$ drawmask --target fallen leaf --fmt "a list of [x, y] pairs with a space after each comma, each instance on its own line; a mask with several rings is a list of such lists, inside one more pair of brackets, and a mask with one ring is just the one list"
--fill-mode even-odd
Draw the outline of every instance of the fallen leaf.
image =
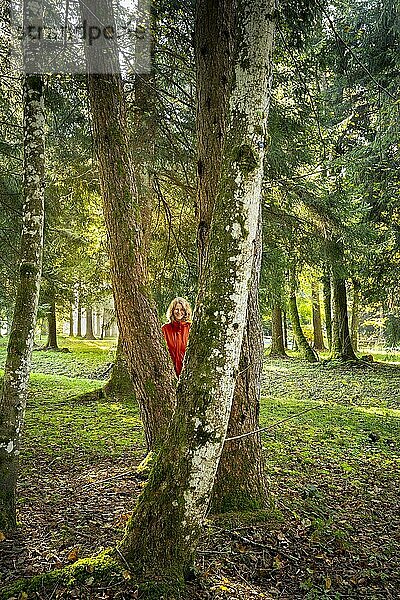
[[4, 541], [6, 538], [6, 537], [3, 532], [0, 531], [0, 542]]
[[70, 562], [74, 562], [78, 560], [79, 553], [80, 549], [80, 547], [74, 547], [69, 553], [67, 559]]
[[325, 580], [325, 590], [329, 590], [331, 589], [332, 581], [331, 583], [331, 579], [328, 575]]

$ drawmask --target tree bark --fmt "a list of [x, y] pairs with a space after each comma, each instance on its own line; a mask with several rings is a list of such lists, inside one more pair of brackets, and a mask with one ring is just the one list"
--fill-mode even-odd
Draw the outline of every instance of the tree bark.
[[261, 386], [261, 377], [263, 361], [263, 333], [258, 299], [262, 249], [262, 217], [260, 210], [259, 222], [255, 248], [255, 252], [247, 312], [239, 365], [239, 373], [236, 379], [235, 388], [229, 422], [227, 436], [219, 464], [212, 494], [211, 512], [218, 513], [259, 509], [265, 507], [267, 496], [261, 436], [257, 433], [237, 439], [231, 439], [259, 429], [259, 413]]
[[308, 342], [301, 327], [300, 319], [297, 306], [296, 293], [296, 275], [293, 267], [290, 271], [290, 283], [289, 310], [293, 333], [297, 346], [298, 351], [300, 352], [301, 356], [310, 362], [318, 362], [318, 357]]
[[82, 337], [82, 305], [80, 299], [81, 298], [78, 298], [77, 311], [77, 337]]
[[70, 308], [69, 327], [69, 336], [72, 337], [74, 336], [74, 317], [73, 306], [72, 302]]
[[86, 330], [85, 334], [84, 339], [90, 340], [94, 340], [96, 339], [94, 335], [93, 328], [93, 311], [91, 306], [86, 306], [85, 313], [86, 311]]
[[331, 264], [332, 302], [332, 337], [331, 358], [345, 361], [357, 359], [352, 346], [349, 326], [345, 272], [344, 263], [344, 251], [342, 242], [336, 239], [330, 239], [328, 246], [328, 251]]
[[332, 310], [331, 287], [331, 279], [329, 276], [325, 275], [322, 280], [323, 282], [323, 298], [326, 330], [328, 345], [328, 349], [331, 349], [332, 345]]
[[23, 227], [21, 239], [19, 278], [14, 313], [8, 347], [3, 383], [0, 399], [0, 530], [7, 531], [16, 528], [16, 487], [21, 433], [24, 420], [31, 355], [33, 345], [39, 294], [42, 262], [44, 209], [44, 134], [43, 79], [41, 75], [26, 75], [24, 83], [24, 198]]
[[313, 326], [314, 348], [316, 350], [324, 351], [325, 349], [322, 327], [322, 323], [319, 292], [319, 286], [317, 278], [313, 278], [311, 283], [312, 287], [312, 316]]
[[[98, 159], [113, 286], [118, 325], [122, 338], [129, 371], [141, 413], [148, 449], [154, 449], [162, 442], [174, 408], [175, 394], [175, 376], [163, 341], [155, 305], [151, 297], [148, 279], [139, 200], [136, 187], [131, 150], [131, 142], [127, 125], [125, 100], [118, 60], [118, 51], [115, 43], [110, 43], [106, 53], [96, 56], [96, 48], [85, 45], [85, 52], [89, 75], [88, 86], [93, 125], [93, 133]], [[114, 23], [111, 0], [86, 0], [81, 3], [82, 19], [101, 28], [101, 23]], [[93, 72], [100, 66], [101, 73]]]
[[358, 352], [358, 333], [360, 322], [361, 285], [357, 280], [353, 279], [352, 281], [353, 285], [353, 300], [351, 318], [351, 341], [354, 352]]
[[117, 346], [115, 361], [111, 373], [111, 375], [104, 388], [104, 392], [107, 396], [124, 398], [135, 396], [135, 391], [128, 371], [127, 362], [123, 352], [123, 345], [121, 337], [119, 335]]
[[[200, 278], [207, 261], [208, 239], [221, 173], [231, 86], [233, 39], [235, 12], [233, 3], [208, 1], [198, 3], [196, 16], [195, 47], [197, 91], [197, 208], [198, 231], [197, 240]], [[228, 430], [228, 438], [258, 429], [260, 383], [263, 353], [263, 339], [258, 301], [258, 292], [261, 263], [261, 226], [261, 213], [252, 278], [252, 286], [247, 313], [248, 320], [241, 353], [239, 373], [236, 384]], [[262, 506], [265, 502], [266, 493], [262, 464], [262, 449], [260, 436], [255, 435], [228, 442], [223, 450], [214, 486], [211, 510], [216, 513], [231, 510], [245, 510]]]
[[287, 357], [285, 350], [282, 309], [280, 303], [275, 300], [272, 307], [272, 339], [270, 353], [270, 357]]
[[158, 454], [147, 485], [139, 499], [133, 518], [129, 522], [121, 550], [140, 578], [150, 582], [166, 582], [176, 587], [192, 569], [193, 557], [209, 502], [212, 487], [227, 429], [244, 331], [260, 204], [263, 169], [264, 128], [269, 97], [272, 45], [272, 5], [262, 0], [255, 0], [250, 6], [245, 2], [238, 2], [237, 52], [234, 82], [230, 104], [230, 126], [225, 139], [223, 168], [214, 209], [205, 264], [202, 275], [184, 367], [177, 387], [177, 407], [162, 451]]
[[59, 350], [57, 339], [57, 332], [56, 309], [56, 305], [54, 291], [51, 287], [50, 292], [48, 297], [49, 303], [49, 309], [47, 313], [48, 333], [48, 337], [45, 349]]
[[332, 335], [332, 339], [331, 358], [346, 361], [353, 360], [357, 360], [351, 342], [348, 319], [346, 284], [344, 278], [334, 274], [332, 278], [332, 298], [333, 312]]

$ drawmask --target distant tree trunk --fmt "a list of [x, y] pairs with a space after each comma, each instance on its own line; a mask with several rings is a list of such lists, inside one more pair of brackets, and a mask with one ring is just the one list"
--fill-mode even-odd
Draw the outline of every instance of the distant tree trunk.
[[[197, 207], [198, 233], [197, 237], [199, 270], [200, 274], [206, 264], [208, 249], [208, 237], [220, 179], [227, 122], [232, 69], [232, 33], [234, 14], [234, 5], [224, 4], [224, 19], [221, 19], [221, 4], [209, 1], [199, 3], [196, 18], [195, 50], [198, 104], [197, 109]], [[236, 384], [229, 424], [228, 438], [258, 429], [259, 401], [261, 369], [263, 357], [263, 339], [258, 301], [259, 273], [261, 265], [261, 213], [252, 280], [252, 285], [247, 312], [248, 320], [241, 353], [239, 373]], [[246, 510], [264, 505], [266, 494], [263, 471], [261, 439], [255, 435], [238, 440], [232, 440], [224, 446], [213, 490], [212, 509], [215, 513], [231, 510]]]
[[331, 349], [332, 345], [332, 310], [331, 287], [331, 278], [327, 275], [325, 275], [322, 280], [323, 282], [323, 299], [326, 329], [328, 345], [328, 349]]
[[16, 487], [21, 434], [24, 420], [31, 355], [33, 345], [39, 295], [42, 261], [44, 209], [44, 134], [43, 79], [42, 75], [26, 75], [24, 83], [24, 196], [23, 227], [21, 241], [19, 276], [14, 313], [7, 352], [3, 383], [0, 399], [0, 530], [8, 531], [16, 528]]
[[282, 317], [283, 317], [280, 302], [274, 301], [272, 308], [272, 340], [271, 345], [270, 356], [275, 357], [287, 357], [285, 350], [284, 337], [283, 322]]
[[77, 337], [82, 337], [82, 307], [80, 299], [78, 299], [77, 312]]
[[317, 362], [318, 358], [308, 342], [301, 327], [300, 319], [297, 306], [296, 293], [296, 276], [295, 271], [291, 268], [290, 277], [290, 288], [289, 303], [288, 305], [293, 332], [296, 342], [298, 351], [300, 352], [301, 356], [310, 362]]
[[[106, 53], [99, 54], [94, 46], [85, 45], [85, 52], [89, 75], [88, 80], [89, 95], [93, 125], [93, 133], [97, 152], [110, 259], [114, 295], [118, 324], [124, 345], [124, 352], [142, 417], [148, 448], [154, 450], [163, 440], [174, 409], [175, 397], [175, 375], [162, 336], [155, 304], [151, 297], [147, 271], [145, 246], [140, 211], [140, 204], [137, 192], [131, 150], [131, 141], [126, 118], [126, 106], [118, 58], [118, 49], [111, 40]], [[86, 0], [80, 3], [82, 19], [88, 23], [101, 29], [103, 23], [114, 24], [112, 0]]]
[[48, 338], [44, 349], [49, 349], [58, 350], [57, 335], [56, 309], [56, 305], [54, 291], [55, 290], [51, 289], [48, 297], [49, 301], [49, 309], [47, 313], [48, 333]]
[[85, 310], [86, 314], [86, 332], [84, 338], [88, 340], [94, 340], [96, 339], [94, 335], [93, 328], [93, 311], [91, 306], [86, 306]]
[[[163, 450], [158, 454], [147, 485], [139, 499], [135, 512], [129, 523], [120, 549], [140, 578], [155, 586], [162, 584], [164, 597], [174, 597], [166, 589], [167, 585], [178, 587], [191, 572], [194, 553], [202, 527], [226, 433], [239, 361], [246, 316], [263, 175], [263, 136], [265, 112], [268, 104], [272, 37], [272, 6], [264, 0], [254, 0], [251, 4], [239, 1], [235, 74], [230, 106], [231, 126], [225, 140], [223, 167], [207, 247], [207, 258], [202, 275], [184, 367], [178, 383], [177, 405]], [[225, 10], [231, 10], [231, 3], [217, 1], [221, 20], [227, 19]]]
[[356, 353], [358, 350], [358, 334], [360, 322], [361, 285], [357, 280], [353, 279], [352, 281], [353, 287], [353, 300], [351, 318], [351, 341], [353, 349]]
[[312, 282], [312, 313], [313, 329], [314, 345], [314, 349], [324, 351], [325, 347], [323, 338], [322, 325], [320, 302], [319, 291], [319, 285], [317, 279], [313, 277]]
[[288, 347], [288, 334], [287, 319], [287, 315], [286, 311], [283, 311], [283, 337], [284, 349], [286, 350]]
[[74, 317], [73, 304], [71, 303], [70, 309], [69, 328], [69, 336], [72, 337], [74, 336]]
[[337, 239], [333, 238], [328, 241], [327, 249], [331, 267], [332, 303], [332, 337], [331, 358], [345, 361], [357, 359], [352, 346], [349, 327], [345, 271], [344, 264], [344, 254], [343, 243]]
[[357, 360], [351, 342], [348, 319], [346, 284], [344, 278], [334, 274], [332, 278], [332, 298], [333, 312], [332, 335], [332, 341], [331, 358], [345, 360], [343, 361], [353, 360]]

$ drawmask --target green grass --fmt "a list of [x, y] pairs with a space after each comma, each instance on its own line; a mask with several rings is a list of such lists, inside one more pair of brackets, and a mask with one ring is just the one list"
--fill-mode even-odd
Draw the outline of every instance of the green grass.
[[[281, 537], [290, 541], [286, 553], [307, 557], [292, 563], [278, 555], [274, 576], [279, 581], [281, 564], [286, 565], [281, 577], [292, 582], [292, 590], [298, 585], [298, 597], [311, 598], [344, 597], [391, 598], [391, 582], [400, 577], [398, 561], [400, 546], [394, 534], [398, 508], [398, 490], [400, 486], [400, 368], [390, 364], [347, 365], [331, 362], [313, 365], [294, 358], [284, 360], [267, 358], [265, 363], [260, 421], [262, 427], [270, 427], [262, 433], [269, 490], [275, 506], [284, 521], [274, 524]], [[137, 405], [130, 401], [78, 401], [80, 395], [97, 389], [104, 383], [81, 376], [103, 368], [111, 359], [113, 342], [92, 342], [65, 339], [61, 344], [72, 348], [72, 353], [36, 352], [34, 357], [23, 442], [19, 510], [29, 507], [30, 483], [40, 469], [52, 468], [55, 474], [68, 464], [89, 477], [103, 457], [114, 457], [123, 465], [126, 458], [128, 467], [143, 457], [145, 446]], [[5, 343], [0, 339], [0, 358], [4, 357]]]
[[[32, 371], [39, 373], [65, 375], [71, 377], [91, 377], [101, 375], [106, 369], [108, 364], [113, 362], [116, 348], [116, 340], [112, 339], [91, 341], [82, 339], [68, 337], [59, 335], [58, 342], [60, 348], [68, 348], [69, 352], [61, 352], [34, 350], [32, 354]], [[0, 338], [0, 368], [4, 365], [6, 357], [7, 343], [7, 338]], [[37, 347], [41, 346], [43, 342], [36, 340]]]

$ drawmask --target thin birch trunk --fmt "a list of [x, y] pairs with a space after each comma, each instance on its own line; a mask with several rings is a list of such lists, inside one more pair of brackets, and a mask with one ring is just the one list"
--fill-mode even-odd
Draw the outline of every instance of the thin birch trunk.
[[9, 340], [3, 383], [0, 399], [0, 530], [11, 530], [16, 527], [16, 488], [21, 434], [24, 421], [31, 356], [33, 346], [41, 277], [43, 242], [44, 202], [44, 134], [43, 77], [39, 75], [26, 75], [24, 83], [24, 199], [23, 226], [21, 242], [19, 277], [14, 313]]

